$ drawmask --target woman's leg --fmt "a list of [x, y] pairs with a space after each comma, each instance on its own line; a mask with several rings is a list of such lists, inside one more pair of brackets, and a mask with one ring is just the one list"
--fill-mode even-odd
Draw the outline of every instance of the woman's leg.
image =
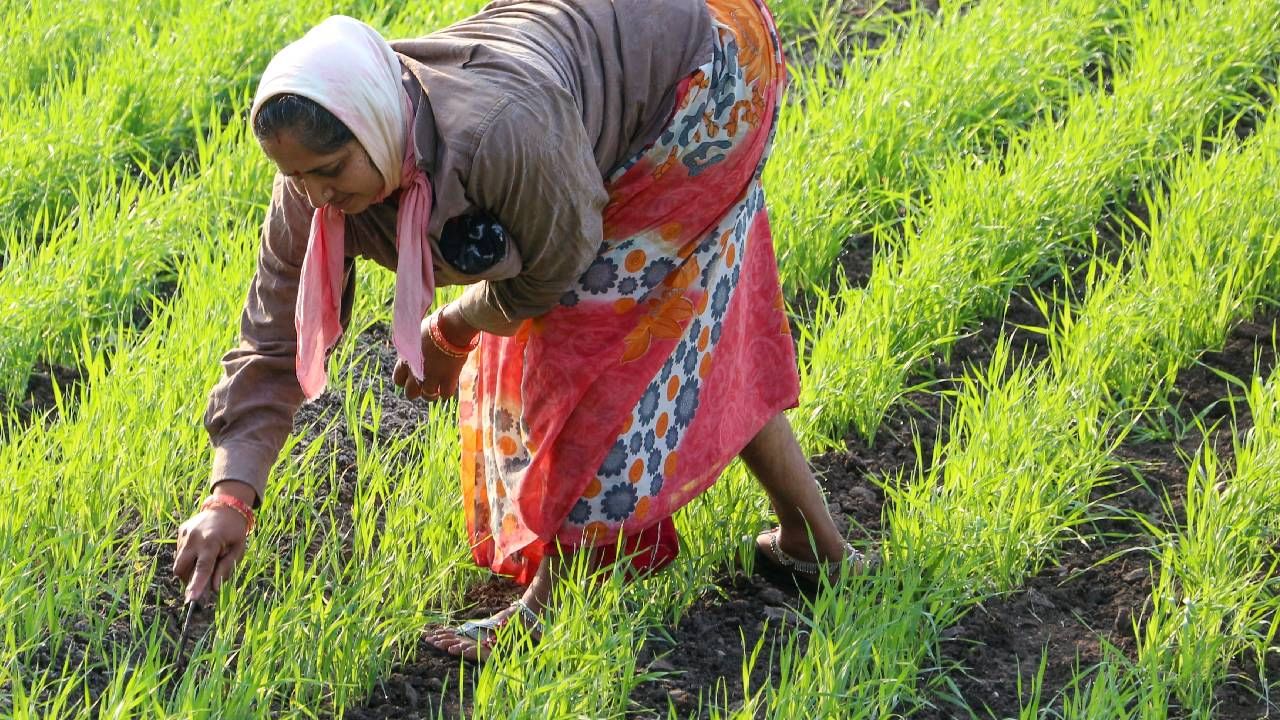
[[[785, 415], [779, 413], [765, 425], [739, 455], [764, 488], [770, 499], [779, 520], [780, 527], [778, 543], [782, 551], [798, 559], [806, 560], [815, 559], [813, 548], [817, 550], [817, 559], [823, 561], [842, 559], [845, 553], [844, 541], [835, 525], [824, 496]], [[767, 534], [756, 538], [761, 547], [767, 549]]]

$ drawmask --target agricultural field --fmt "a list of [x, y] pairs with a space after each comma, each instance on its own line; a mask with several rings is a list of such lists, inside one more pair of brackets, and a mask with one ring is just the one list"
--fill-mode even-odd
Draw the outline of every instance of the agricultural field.
[[363, 262], [353, 325], [332, 359], [329, 390], [299, 414], [236, 577], [191, 622], [189, 643], [179, 649], [183, 589], [171, 573], [175, 532], [205, 494], [211, 453], [200, 421], [224, 351], [233, 346], [273, 174], [243, 118], [259, 75], [273, 52], [331, 13], [355, 15], [394, 38], [422, 34], [481, 8], [482, 0], [84, 3], [9, 0], [0, 9], [6, 28], [0, 78], [0, 530], [0, 718], [1142, 718], [1258, 718], [1280, 714], [1270, 694], [1280, 672], [1275, 616], [1280, 607], [1280, 376], [1275, 375], [1280, 268], [1280, 4], [1269, 0], [773, 0], [793, 73], [764, 185], [801, 365], [802, 401], [789, 414], [848, 539], [882, 561], [806, 595], [758, 568], [746, 537], [771, 525], [766, 498], [739, 463], [676, 517], [685, 545], [671, 569], [632, 584], [615, 574], [563, 584], [538, 644], [516, 631], [502, 637], [493, 660], [477, 667], [432, 651], [423, 629], [496, 612], [518, 589], [472, 566], [459, 496], [455, 407], [415, 404], [391, 383], [390, 274]]

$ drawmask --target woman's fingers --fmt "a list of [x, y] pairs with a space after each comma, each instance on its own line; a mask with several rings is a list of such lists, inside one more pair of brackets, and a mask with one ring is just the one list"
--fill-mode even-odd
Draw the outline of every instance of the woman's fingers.
[[185, 592], [186, 601], [196, 601], [202, 597], [211, 578], [217, 557], [217, 552], [207, 546], [198, 554], [194, 566], [194, 570]]
[[224, 581], [232, 575], [235, 566], [244, 555], [245, 543], [238, 543], [227, 550], [217, 561], [212, 574], [211, 591], [216, 594]]
[[199, 600], [210, 589], [216, 590], [221, 583], [230, 573], [233, 566], [244, 555], [247, 524], [239, 514], [224, 508], [215, 508], [199, 512], [180, 527], [178, 535], [178, 545], [174, 563], [174, 572], [185, 584], [184, 597], [189, 601]]
[[458, 386], [458, 374], [455, 373], [446, 378], [440, 385], [440, 397], [446, 398], [454, 396], [456, 394]]
[[412, 399], [416, 399], [422, 395], [422, 391], [421, 386], [416, 377], [409, 373], [409, 376], [405, 382], [404, 386], [407, 398]]
[[436, 386], [431, 384], [430, 373], [422, 381], [415, 377], [408, 365], [402, 360], [397, 360], [393, 373], [393, 382], [397, 385], [404, 388], [408, 398], [413, 399], [429, 395], [424, 388]]
[[395, 368], [393, 372], [393, 381], [399, 386], [403, 387], [407, 398], [410, 399], [416, 399], [420, 397], [427, 397], [427, 393], [424, 390], [424, 381], [420, 381], [414, 376], [409, 367], [403, 360], [397, 360]]
[[428, 372], [423, 380], [418, 380], [406, 367], [404, 382], [395, 381], [405, 389], [406, 397], [410, 399], [422, 398], [430, 402], [439, 399], [441, 396], [439, 380], [432, 373]]
[[197, 556], [192, 546], [188, 541], [189, 531], [184, 523], [179, 530], [173, 569], [174, 574], [185, 583], [188, 583]]

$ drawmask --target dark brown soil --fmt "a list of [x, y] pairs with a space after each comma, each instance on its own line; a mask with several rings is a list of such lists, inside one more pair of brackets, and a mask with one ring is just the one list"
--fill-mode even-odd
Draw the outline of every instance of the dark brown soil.
[[1029, 690], [1043, 652], [1048, 656], [1043, 697], [1051, 697], [1069, 683], [1077, 668], [1086, 668], [1102, 659], [1102, 643], [1109, 642], [1131, 657], [1135, 648], [1131, 624], [1135, 613], [1141, 615], [1150, 592], [1149, 560], [1135, 539], [1112, 545], [1095, 542], [1069, 548], [1061, 564], [1031, 579], [1017, 592], [987, 601], [971, 610], [962, 621], [942, 633], [943, 662], [956, 667], [949, 674], [960, 692], [960, 708], [939, 697], [937, 713], [921, 713], [921, 717], [965, 717], [965, 706], [985, 717], [992, 712], [998, 717], [1017, 716], [1019, 708], [1018, 678], [1022, 677], [1024, 694]]
[[[677, 709], [677, 717], [707, 717], [714, 707], [722, 711], [741, 707], [744, 697], [741, 677], [745, 647], [748, 653], [764, 635], [763, 650], [751, 673], [750, 683], [753, 691], [757, 691], [767, 683], [776, 686], [781, 679], [776, 661], [782, 646], [796, 631], [798, 619], [795, 609], [804, 605], [794, 585], [739, 574], [719, 579], [713, 591], [688, 608], [677, 626], [670, 629], [670, 641], [653, 636], [642, 650], [639, 666], [664, 675], [658, 679], [643, 683], [632, 693], [631, 700], [637, 705], [636, 716], [646, 718], [667, 718], [669, 705]], [[798, 640], [802, 648], [806, 637], [802, 632]]]
[[[357, 393], [372, 391], [378, 394], [382, 412], [377, 435], [367, 434], [366, 439], [387, 442], [415, 434], [429, 418], [433, 408], [423, 402], [408, 399], [390, 380], [396, 361], [396, 353], [391, 344], [389, 328], [377, 323], [355, 337], [343, 341], [355, 343], [353, 366], [340, 369], [331, 380], [327, 390], [313, 402], [303, 405], [295, 417], [294, 428], [309, 439], [317, 437], [326, 425], [333, 424], [324, 435], [325, 456], [333, 452], [354, 461], [354, 448], [344, 438], [350, 433], [343, 415], [343, 397], [337, 390], [349, 377], [353, 382], [353, 390]], [[369, 364], [369, 372], [358, 373], [355, 368]]]

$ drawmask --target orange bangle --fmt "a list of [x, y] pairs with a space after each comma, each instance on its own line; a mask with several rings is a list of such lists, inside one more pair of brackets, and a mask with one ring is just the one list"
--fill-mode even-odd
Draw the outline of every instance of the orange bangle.
[[201, 510], [206, 510], [218, 507], [226, 507], [240, 514], [247, 523], [246, 535], [253, 531], [256, 523], [254, 511], [245, 503], [232, 495], [211, 495], [202, 502]]
[[447, 339], [439, 327], [439, 313], [428, 316], [428, 333], [433, 343], [445, 355], [455, 358], [464, 358], [479, 345], [479, 333], [475, 336], [467, 346], [458, 346]]

